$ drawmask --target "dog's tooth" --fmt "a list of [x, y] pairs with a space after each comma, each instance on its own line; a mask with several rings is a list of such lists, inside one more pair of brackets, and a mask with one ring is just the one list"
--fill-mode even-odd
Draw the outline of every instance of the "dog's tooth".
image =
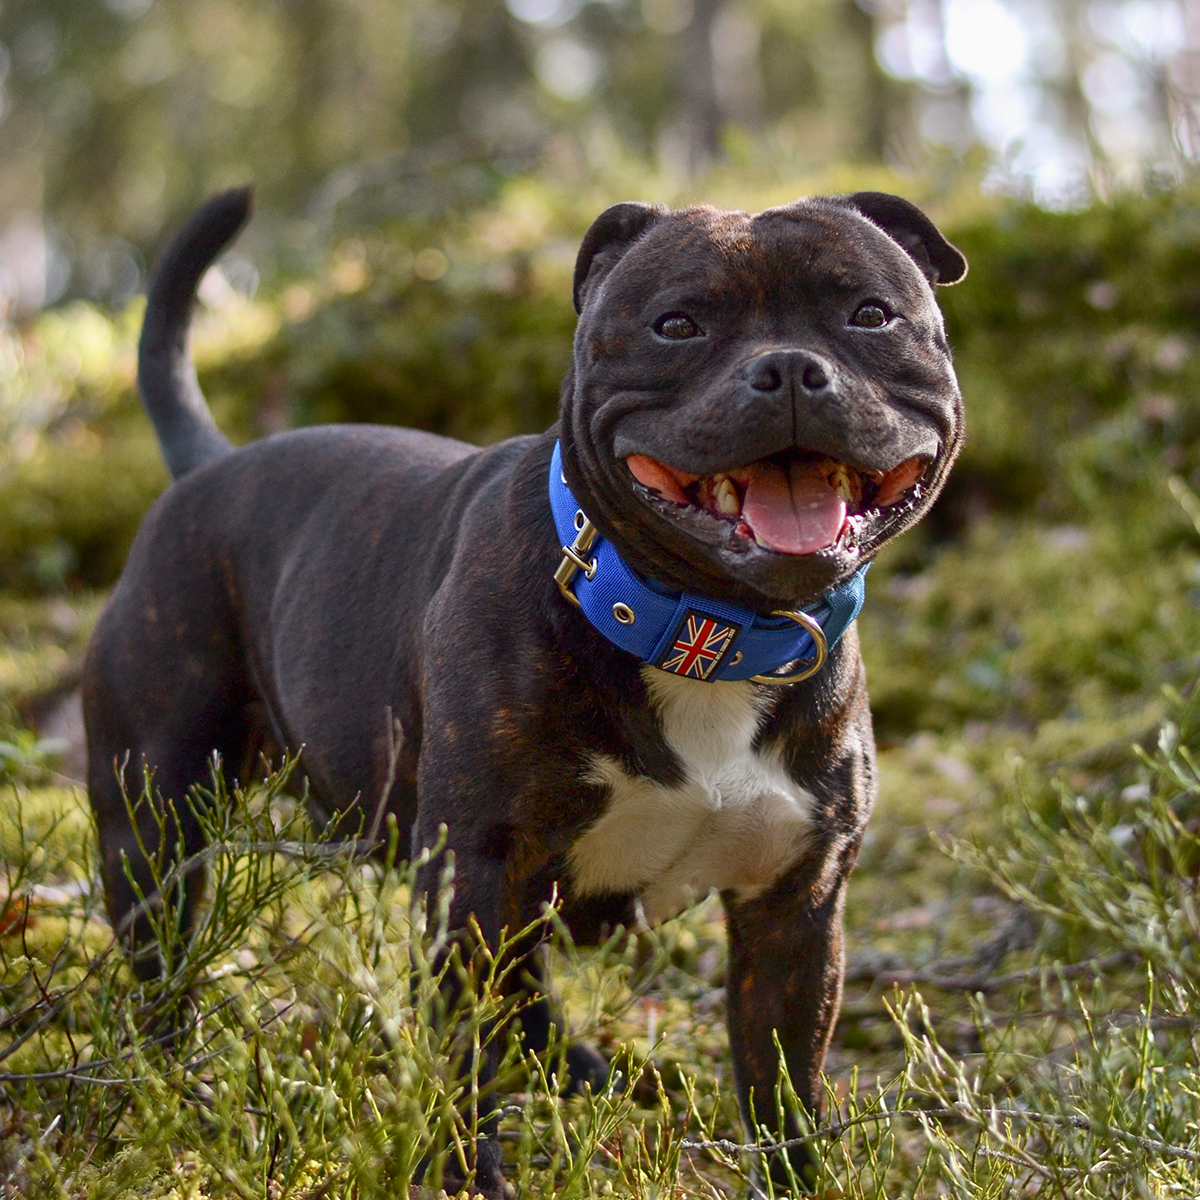
[[716, 506], [719, 512], [728, 516], [738, 516], [741, 512], [741, 501], [736, 487], [727, 475], [721, 475], [714, 491]]
[[849, 503], [857, 503], [860, 494], [855, 485], [857, 480], [852, 478], [849, 469], [843, 464], [837, 463], [827, 478], [832, 488], [843, 501]]

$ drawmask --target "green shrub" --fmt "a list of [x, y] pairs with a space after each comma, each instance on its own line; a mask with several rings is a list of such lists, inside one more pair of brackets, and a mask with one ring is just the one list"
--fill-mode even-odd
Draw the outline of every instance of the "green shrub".
[[[1193, 189], [1145, 197], [1129, 196], [1078, 213], [1052, 214], [1006, 201], [946, 224], [972, 263], [967, 281], [941, 293], [967, 406], [967, 444], [948, 492], [928, 526], [933, 535], [954, 534], [982, 512], [1029, 513], [1058, 522], [1119, 518], [1167, 471], [1188, 475], [1200, 467], [1200, 357], [1200, 246]], [[522, 181], [488, 211], [429, 227], [400, 226], [337, 242], [314, 277], [279, 284], [255, 303], [221, 298], [196, 333], [201, 375], [222, 423], [240, 441], [291, 424], [333, 420], [398, 422], [480, 442], [545, 427], [553, 418], [574, 324], [569, 295], [571, 255], [584, 224], [581, 201], [550, 185]], [[0, 470], [0, 584], [39, 589], [73, 578], [95, 585], [112, 580], [136, 520], [165, 478], [153, 469], [131, 389], [136, 306], [114, 323], [86, 305], [46, 315], [9, 344], [10, 396], [0, 415], [9, 449]]]

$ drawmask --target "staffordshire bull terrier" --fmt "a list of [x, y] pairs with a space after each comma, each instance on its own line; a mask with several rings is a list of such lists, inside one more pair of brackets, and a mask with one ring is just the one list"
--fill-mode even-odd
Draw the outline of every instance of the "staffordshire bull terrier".
[[[190, 855], [203, 847], [185, 795], [210, 779], [214, 752], [230, 775], [264, 746], [296, 752], [320, 809], [370, 825], [381, 801], [419, 852], [444, 840], [457, 860], [450, 921], [493, 942], [537, 918], [555, 893], [576, 939], [664, 918], [718, 888], [728, 917], [727, 1017], [739, 1103], [782, 1138], [796, 1131], [774, 1120], [779, 1043], [798, 1097], [814, 1117], [820, 1110], [819, 1075], [841, 1000], [843, 894], [875, 793], [874, 742], [855, 625], [866, 566], [881, 546], [918, 520], [937, 496], [961, 442], [961, 402], [933, 286], [961, 279], [966, 261], [913, 204], [874, 192], [800, 200], [759, 214], [621, 203], [601, 214], [584, 237], [573, 279], [578, 328], [556, 427], [483, 449], [421, 432], [367, 425], [296, 429], [235, 450], [213, 424], [187, 354], [188, 324], [198, 278], [247, 217], [250, 193], [234, 190], [209, 200], [170, 246], [151, 284], [139, 357], [139, 388], [175, 481], [147, 515], [89, 649], [84, 683], [90, 794], [98, 824], [110, 917], [137, 950], [148, 935], [127, 870], [148, 895], [153, 881], [140, 844], [157, 853], [161, 828]], [[489, 1198], [505, 1194], [499, 1142], [479, 1139], [473, 1188]], [[132, 824], [124, 795], [140, 792], [145, 767], [160, 803], [175, 801], [179, 827], [141, 808]], [[551, 1015], [542, 999], [522, 1017], [528, 1043], [544, 1047]], [[596, 1052], [575, 1046], [567, 1061], [577, 1078], [604, 1078]], [[181, 938], [203, 887], [197, 872], [188, 877]], [[438, 856], [418, 876], [421, 889], [437, 888]], [[396, 720], [404, 735], [397, 757], [389, 751]]]

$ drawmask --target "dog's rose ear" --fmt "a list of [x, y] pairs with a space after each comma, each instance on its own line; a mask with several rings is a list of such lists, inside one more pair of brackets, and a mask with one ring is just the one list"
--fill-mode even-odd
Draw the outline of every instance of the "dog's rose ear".
[[632, 244], [668, 213], [666, 207], [635, 202], [623, 202], [608, 208], [593, 222], [582, 242], [574, 270], [573, 296], [576, 312], [581, 314], [588, 289], [609, 273]]
[[891, 236], [914, 260], [930, 282], [936, 284], [950, 284], [960, 281], [967, 274], [967, 264], [963, 255], [945, 239], [933, 223], [917, 206], [902, 198], [888, 193], [866, 191], [838, 198], [840, 202], [856, 209]]

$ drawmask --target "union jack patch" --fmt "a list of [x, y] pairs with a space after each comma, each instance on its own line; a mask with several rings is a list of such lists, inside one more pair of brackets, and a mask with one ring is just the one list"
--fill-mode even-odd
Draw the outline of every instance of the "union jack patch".
[[662, 670], [706, 681], [720, 664], [740, 629], [738, 624], [716, 619], [701, 612], [689, 610], [681, 621], [670, 644], [656, 665]]

